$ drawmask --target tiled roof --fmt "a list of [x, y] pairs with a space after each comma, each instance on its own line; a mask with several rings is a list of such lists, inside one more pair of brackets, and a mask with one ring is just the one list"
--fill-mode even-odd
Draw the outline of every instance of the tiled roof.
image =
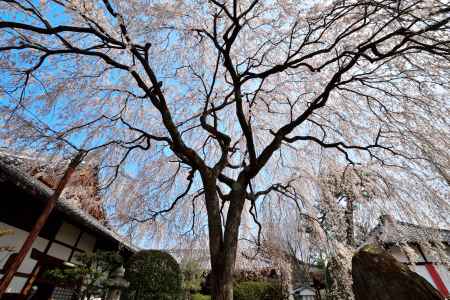
[[392, 216], [385, 215], [381, 217], [381, 222], [375, 227], [370, 236], [385, 243], [393, 243], [406, 242], [411, 243], [425, 241], [436, 241], [445, 242], [450, 244], [450, 229], [442, 228], [437, 228], [417, 225], [409, 223], [394, 220]]
[[[30, 158], [26, 156], [17, 155], [9, 154], [11, 153], [0, 152], [0, 181], [6, 181], [13, 184], [42, 201], [47, 201], [53, 193], [53, 190], [45, 184], [29, 174]], [[94, 232], [107, 239], [115, 241], [121, 245], [134, 252], [138, 250], [138, 249], [129, 243], [122, 237], [104, 225], [98, 220], [84, 211], [73, 201], [62, 196], [61, 196], [56, 205], [56, 209]]]

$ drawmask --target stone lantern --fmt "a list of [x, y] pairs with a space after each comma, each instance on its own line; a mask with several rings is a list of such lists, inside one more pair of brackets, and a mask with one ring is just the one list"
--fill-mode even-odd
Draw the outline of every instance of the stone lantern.
[[108, 287], [108, 291], [107, 295], [106, 300], [119, 300], [121, 295], [122, 290], [127, 288], [129, 286], [129, 282], [124, 279], [125, 270], [123, 266], [121, 266], [116, 269], [110, 274], [110, 278], [107, 280], [106, 285]]

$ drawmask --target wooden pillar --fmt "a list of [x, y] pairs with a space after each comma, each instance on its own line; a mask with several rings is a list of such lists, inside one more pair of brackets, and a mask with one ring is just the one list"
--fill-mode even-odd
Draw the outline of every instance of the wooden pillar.
[[85, 155], [85, 151], [80, 151], [71, 161], [64, 174], [57, 186], [52, 196], [48, 199], [45, 207], [29, 234], [13, 262], [6, 268], [4, 276], [0, 280], [0, 299], [1, 299], [18, 269], [22, 263], [47, 220], [62, 192], [74, 171], [81, 162]]

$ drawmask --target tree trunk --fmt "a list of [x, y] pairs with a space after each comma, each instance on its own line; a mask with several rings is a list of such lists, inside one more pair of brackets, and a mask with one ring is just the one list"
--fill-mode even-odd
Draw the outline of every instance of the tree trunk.
[[228, 210], [225, 227], [223, 232], [222, 220], [220, 212], [221, 206], [216, 187], [216, 178], [210, 175], [202, 177], [205, 191], [205, 200], [208, 213], [209, 244], [210, 248], [211, 269], [212, 289], [212, 300], [233, 300], [233, 273], [234, 273], [241, 215], [245, 201], [244, 194], [241, 190], [232, 191], [230, 195], [230, 204]]
[[[223, 263], [222, 266], [216, 266], [211, 270], [212, 282], [212, 300], [233, 300], [233, 274], [226, 271], [225, 263]], [[234, 265], [233, 268], [234, 270]]]
[[347, 229], [346, 227], [346, 244], [350, 246], [354, 246], [355, 242], [354, 241], [354, 219], [353, 221], [354, 215], [354, 206], [353, 204], [354, 200], [352, 196], [348, 197], [347, 196], [347, 201], [345, 215]]

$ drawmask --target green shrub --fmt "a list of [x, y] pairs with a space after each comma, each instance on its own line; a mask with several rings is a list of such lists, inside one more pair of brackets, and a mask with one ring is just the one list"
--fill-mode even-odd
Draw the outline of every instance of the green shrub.
[[130, 286], [125, 293], [124, 298], [130, 300], [179, 300], [183, 298], [182, 281], [182, 276], [180, 268], [178, 264], [172, 256], [166, 252], [154, 250], [145, 250], [137, 253], [130, 258], [126, 265], [126, 270], [125, 277], [130, 282]]
[[181, 263], [180, 265], [183, 276], [183, 289], [192, 293], [198, 293], [201, 289], [201, 284], [204, 279], [203, 276], [203, 271], [198, 262], [190, 260]]
[[193, 293], [191, 300], [211, 300], [211, 296], [209, 295], [205, 295], [198, 293], [194, 294]]
[[279, 283], [275, 281], [244, 281], [246, 282], [241, 282], [235, 285], [234, 290], [234, 300], [277, 300], [282, 299], [282, 292], [281, 287]]
[[98, 251], [94, 253], [82, 253], [76, 256], [78, 264], [76, 264], [70, 267], [68, 266], [59, 267], [49, 270], [44, 273], [44, 278], [49, 281], [61, 285], [66, 285], [71, 286], [77, 283], [82, 284], [83, 288], [74, 290], [75, 294], [77, 295], [77, 299], [91, 298], [91, 296], [102, 296], [107, 288], [107, 284], [109, 280], [109, 275], [117, 268], [122, 265], [123, 260], [119, 253], [107, 251]]

